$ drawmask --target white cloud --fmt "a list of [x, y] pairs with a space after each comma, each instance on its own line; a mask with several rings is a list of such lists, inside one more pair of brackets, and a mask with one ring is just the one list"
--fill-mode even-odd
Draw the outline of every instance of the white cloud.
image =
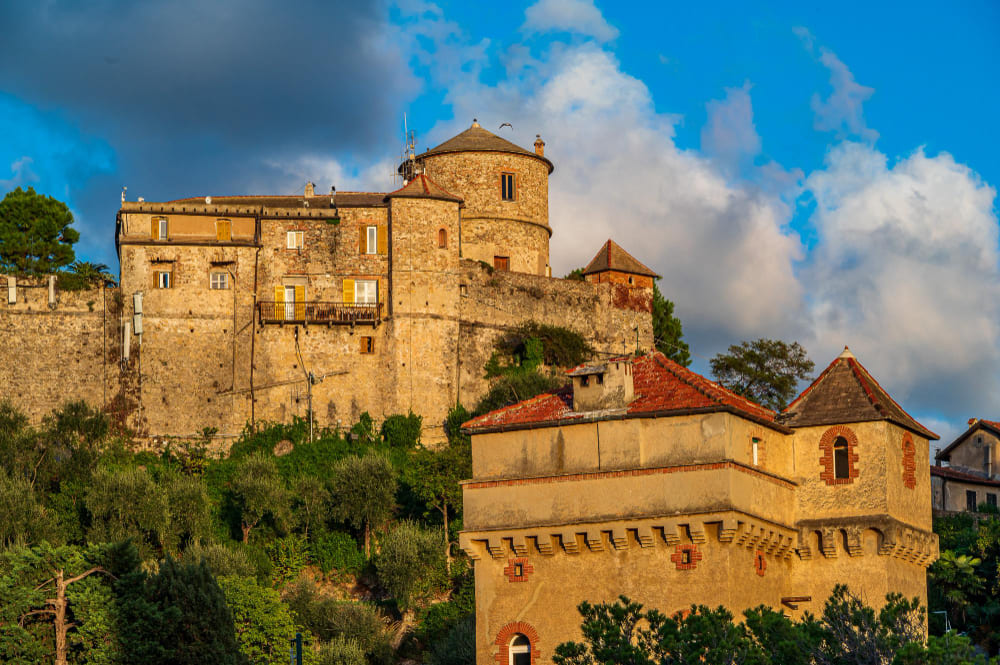
[[33, 158], [27, 156], [23, 156], [11, 163], [11, 169], [12, 177], [9, 179], [0, 180], [0, 190], [6, 191], [30, 183], [36, 183], [40, 180], [38, 175], [32, 169]]
[[751, 86], [748, 82], [739, 88], [726, 88], [724, 100], [711, 100], [706, 104], [707, 114], [707, 121], [701, 132], [701, 149], [709, 156], [714, 158], [727, 174], [734, 175], [761, 151], [761, 140], [754, 125], [752, 103], [750, 95]]
[[593, 0], [541, 0], [526, 9], [525, 15], [526, 19], [521, 30], [530, 33], [541, 33], [566, 31], [594, 38], [599, 41], [606, 42], [616, 39], [620, 32], [607, 22], [598, 8], [594, 5]]
[[395, 177], [398, 161], [382, 160], [361, 169], [347, 167], [342, 162], [324, 155], [304, 155], [290, 160], [276, 160], [265, 163], [276, 172], [257, 185], [258, 191], [277, 191], [282, 194], [298, 194], [302, 192], [306, 182], [313, 182], [316, 186], [316, 192], [326, 194], [333, 185], [341, 192], [352, 191], [370, 191], [375, 192], [392, 191], [403, 184]]
[[[838, 57], [834, 52], [825, 47], [819, 47], [819, 60], [829, 70], [832, 92], [824, 99], [817, 93], [811, 97], [811, 107], [815, 115], [814, 128], [821, 131], [832, 131], [841, 139], [851, 136], [856, 136], [873, 143], [878, 137], [878, 132], [868, 127], [863, 114], [863, 105], [875, 92], [874, 88], [861, 85], [857, 83], [852, 72]], [[808, 51], [815, 54], [815, 38], [808, 29], [798, 26], [792, 30], [801, 40]]]
[[825, 169], [809, 174], [804, 187], [815, 197], [816, 209], [812, 221], [820, 238], [801, 276], [811, 299], [813, 356], [828, 357], [847, 342], [874, 374], [898, 392], [912, 408], [955, 412], [958, 408], [982, 414], [996, 404], [1000, 389], [995, 369], [1000, 358], [1000, 281], [998, 273], [998, 220], [994, 210], [995, 190], [982, 182], [975, 173], [945, 153], [930, 157], [920, 150], [891, 166], [885, 156], [866, 144], [845, 142], [830, 150]]

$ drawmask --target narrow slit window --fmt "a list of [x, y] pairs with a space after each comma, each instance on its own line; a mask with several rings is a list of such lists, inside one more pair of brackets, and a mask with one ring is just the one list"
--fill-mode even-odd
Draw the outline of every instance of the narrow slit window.
[[756, 438], [752, 438], [752, 463], [755, 467], [759, 465], [759, 455], [760, 439]]
[[511, 173], [501, 173], [501, 197], [503, 201], [514, 201], [516, 197], [516, 181], [515, 174]]
[[443, 228], [438, 230], [438, 247], [441, 249], [446, 249], [448, 245], [447, 240], [447, 230]]
[[846, 439], [842, 437], [838, 437], [834, 442], [833, 450], [834, 456], [834, 477], [837, 479], [844, 479], [849, 478], [849, 454], [848, 443]]

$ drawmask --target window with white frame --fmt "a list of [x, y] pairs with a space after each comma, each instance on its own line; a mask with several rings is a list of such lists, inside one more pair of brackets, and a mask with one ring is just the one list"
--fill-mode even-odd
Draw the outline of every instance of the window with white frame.
[[377, 254], [378, 249], [377, 234], [377, 226], [368, 226], [366, 230], [366, 254]]
[[298, 250], [304, 247], [304, 231], [288, 231], [286, 237], [286, 245], [287, 249], [294, 249]]
[[214, 271], [210, 273], [210, 289], [215, 290], [224, 290], [229, 289], [229, 274], [224, 271]]
[[162, 289], [167, 289], [171, 288], [171, 272], [167, 271], [156, 271], [156, 280], [157, 288]]
[[529, 640], [524, 634], [517, 634], [511, 641], [508, 651], [509, 662], [508, 665], [531, 665], [531, 645]]
[[355, 280], [355, 303], [360, 304], [376, 304], [378, 301], [377, 286], [377, 280]]
[[158, 218], [158, 239], [163, 240], [168, 239], [168, 220], [165, 218]]

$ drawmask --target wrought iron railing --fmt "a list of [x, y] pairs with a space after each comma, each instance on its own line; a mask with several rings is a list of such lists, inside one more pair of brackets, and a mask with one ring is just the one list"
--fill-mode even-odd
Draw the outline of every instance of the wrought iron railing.
[[335, 325], [333, 324], [380, 323], [382, 316], [382, 303], [363, 304], [357, 303], [329, 302], [316, 301], [308, 302], [290, 302], [258, 301], [257, 306], [258, 317], [261, 324], [310, 323]]

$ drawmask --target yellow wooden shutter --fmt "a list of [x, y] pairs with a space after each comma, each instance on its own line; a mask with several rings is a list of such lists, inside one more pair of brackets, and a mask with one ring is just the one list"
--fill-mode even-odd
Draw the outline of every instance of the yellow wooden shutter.
[[279, 320], [284, 320], [284, 287], [280, 285], [275, 287], [274, 319]]
[[359, 227], [359, 254], [365, 254], [367, 250], [367, 225], [363, 224]]
[[231, 226], [229, 220], [217, 220], [217, 241], [227, 241], [231, 240]]
[[355, 280], [345, 278], [343, 281], [343, 302], [350, 304], [355, 302]]
[[377, 252], [380, 254], [387, 254], [387, 228], [384, 224], [377, 227]]
[[305, 287], [302, 285], [297, 285], [294, 287], [295, 295], [295, 320], [305, 320]]
[[151, 219], [151, 224], [150, 231], [152, 239], [158, 239], [158, 224], [159, 220], [155, 217]]

